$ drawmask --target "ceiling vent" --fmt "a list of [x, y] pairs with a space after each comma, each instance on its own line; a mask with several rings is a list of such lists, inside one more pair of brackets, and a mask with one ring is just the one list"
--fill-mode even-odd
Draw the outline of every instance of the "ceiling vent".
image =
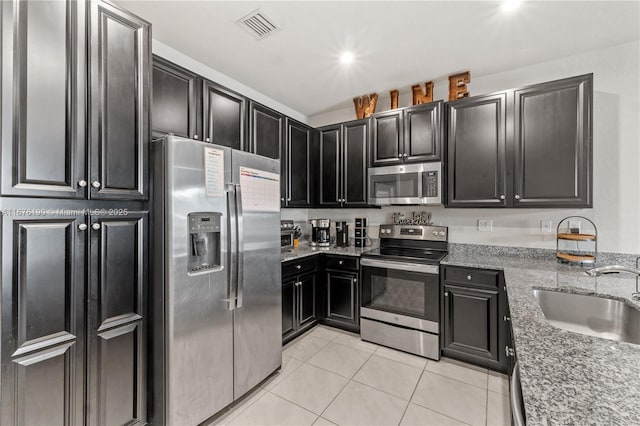
[[238, 20], [237, 23], [244, 28], [257, 39], [261, 40], [278, 31], [280, 28], [259, 9], [257, 9]]

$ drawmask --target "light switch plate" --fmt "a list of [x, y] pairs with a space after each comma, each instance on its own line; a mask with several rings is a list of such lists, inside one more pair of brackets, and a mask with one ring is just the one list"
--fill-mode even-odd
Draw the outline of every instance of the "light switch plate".
[[553, 225], [551, 220], [541, 220], [540, 223], [540, 228], [542, 233], [548, 234], [553, 233]]
[[487, 220], [479, 219], [478, 222], [478, 231], [489, 232], [493, 231], [493, 221], [491, 220]]

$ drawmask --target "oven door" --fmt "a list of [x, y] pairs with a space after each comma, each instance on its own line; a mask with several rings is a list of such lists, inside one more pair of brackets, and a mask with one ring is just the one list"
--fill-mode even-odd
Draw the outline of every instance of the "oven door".
[[412, 263], [364, 258], [361, 261], [361, 286], [362, 302], [361, 317], [367, 318], [434, 333], [439, 333], [439, 267], [435, 265], [416, 264]]

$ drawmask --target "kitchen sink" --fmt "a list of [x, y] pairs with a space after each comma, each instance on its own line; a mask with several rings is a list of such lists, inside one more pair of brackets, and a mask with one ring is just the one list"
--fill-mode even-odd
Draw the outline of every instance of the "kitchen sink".
[[534, 289], [534, 295], [548, 323], [558, 328], [587, 335], [636, 344], [640, 344], [640, 310], [621, 301], [610, 298], [539, 289]]

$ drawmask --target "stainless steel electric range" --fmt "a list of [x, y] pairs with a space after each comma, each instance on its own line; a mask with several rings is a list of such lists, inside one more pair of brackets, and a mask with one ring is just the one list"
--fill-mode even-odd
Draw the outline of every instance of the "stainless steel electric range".
[[440, 359], [439, 336], [440, 330], [439, 263], [448, 253], [448, 228], [440, 226], [401, 225], [380, 225], [380, 248], [363, 253], [361, 260], [361, 335], [362, 339], [436, 360]]

